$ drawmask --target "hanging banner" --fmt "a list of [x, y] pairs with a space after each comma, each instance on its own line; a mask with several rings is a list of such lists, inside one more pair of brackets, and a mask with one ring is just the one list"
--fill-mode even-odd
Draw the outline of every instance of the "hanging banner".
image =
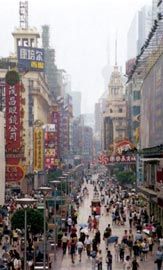
[[44, 169], [44, 132], [42, 128], [38, 127], [34, 129], [34, 171], [43, 171]]

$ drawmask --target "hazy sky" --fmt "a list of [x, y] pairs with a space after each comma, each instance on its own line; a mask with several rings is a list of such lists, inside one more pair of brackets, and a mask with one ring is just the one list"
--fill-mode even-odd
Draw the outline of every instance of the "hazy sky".
[[[104, 80], [102, 76], [102, 68], [106, 65], [108, 56], [107, 49], [109, 42], [111, 63], [114, 66], [114, 44], [116, 31], [118, 38], [118, 64], [124, 66], [126, 55], [126, 37], [131, 22], [137, 10], [146, 4], [151, 4], [151, 0], [29, 0], [29, 26], [36, 26], [41, 32], [41, 25], [46, 24], [50, 25], [51, 39], [51, 47], [56, 48], [56, 63], [58, 67], [66, 70], [71, 77], [72, 86], [72, 90], [82, 92], [82, 112], [93, 112], [95, 103], [104, 91]], [[13, 52], [13, 41], [11, 33], [15, 26], [19, 26], [19, 0], [0, 0], [0, 56], [8, 56], [9, 52]]]

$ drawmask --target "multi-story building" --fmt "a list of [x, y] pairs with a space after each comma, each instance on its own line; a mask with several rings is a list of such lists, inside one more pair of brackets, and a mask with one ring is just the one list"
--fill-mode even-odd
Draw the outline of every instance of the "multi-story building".
[[83, 138], [83, 160], [85, 164], [92, 162], [93, 158], [93, 131], [91, 127], [85, 126], [84, 125]]
[[[138, 144], [139, 146], [137, 156], [137, 166], [141, 165], [143, 177], [137, 179], [139, 194], [144, 200], [147, 207], [149, 206], [149, 215], [154, 215], [156, 220], [163, 225], [163, 146], [163, 128], [162, 130], [163, 122], [163, 112], [162, 108], [163, 96], [163, 84], [162, 80], [163, 72], [163, 50], [161, 45], [163, 37], [162, 32], [162, 16], [158, 16], [156, 21], [155, 21], [149, 36], [140, 55], [136, 59], [136, 64], [131, 73], [128, 81], [132, 80], [133, 88], [133, 96], [137, 96], [138, 101], [141, 93], [140, 106], [140, 115], [139, 119], [140, 123], [140, 130], [138, 138], [139, 139]], [[163, 2], [160, 1], [159, 9], [163, 9]], [[135, 85], [139, 87], [136, 90]]]
[[126, 138], [127, 132], [127, 106], [124, 94], [124, 87], [122, 77], [120, 71], [118, 70], [118, 66], [115, 66], [110, 78], [109, 87], [108, 97], [106, 103], [106, 107], [105, 111], [103, 115], [104, 121], [104, 148], [107, 152], [109, 149], [109, 147], [112, 143], [122, 139]]
[[71, 91], [73, 92], [70, 92], [71, 97], [72, 95], [73, 110], [73, 117], [75, 118], [80, 116], [81, 114], [81, 92], [75, 91]]

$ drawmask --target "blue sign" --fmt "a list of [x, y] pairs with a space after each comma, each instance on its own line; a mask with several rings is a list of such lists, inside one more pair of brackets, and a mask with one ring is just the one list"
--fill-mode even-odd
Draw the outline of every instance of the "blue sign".
[[18, 51], [17, 49], [18, 55], [18, 69], [21, 71], [32, 71], [43, 72], [45, 67], [44, 54], [44, 49], [38, 48], [28, 47], [22, 46], [18, 46]]

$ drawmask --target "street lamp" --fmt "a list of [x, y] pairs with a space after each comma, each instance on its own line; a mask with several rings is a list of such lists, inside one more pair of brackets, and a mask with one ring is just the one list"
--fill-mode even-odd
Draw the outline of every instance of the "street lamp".
[[36, 200], [32, 198], [27, 197], [23, 197], [25, 198], [16, 199], [16, 202], [23, 206], [24, 210], [24, 224], [25, 222], [24, 227], [25, 232], [24, 235], [24, 270], [27, 270], [27, 208], [30, 204], [31, 205], [36, 202]]
[[51, 188], [46, 186], [41, 186], [43, 187], [39, 187], [39, 189], [42, 193], [44, 196], [44, 236], [43, 240], [44, 238], [43, 245], [43, 269], [45, 270], [46, 268], [46, 197], [51, 190], [52, 190]]
[[54, 185], [54, 193], [55, 191], [54, 196], [54, 210], [55, 208], [54, 217], [54, 226], [55, 224], [54, 231], [54, 260], [56, 260], [56, 243], [57, 245], [56, 241], [57, 243], [56, 238], [56, 202], [57, 192], [56, 194], [57, 188], [57, 184], [61, 183], [60, 182], [59, 180], [54, 180], [49, 183], [53, 185]]

